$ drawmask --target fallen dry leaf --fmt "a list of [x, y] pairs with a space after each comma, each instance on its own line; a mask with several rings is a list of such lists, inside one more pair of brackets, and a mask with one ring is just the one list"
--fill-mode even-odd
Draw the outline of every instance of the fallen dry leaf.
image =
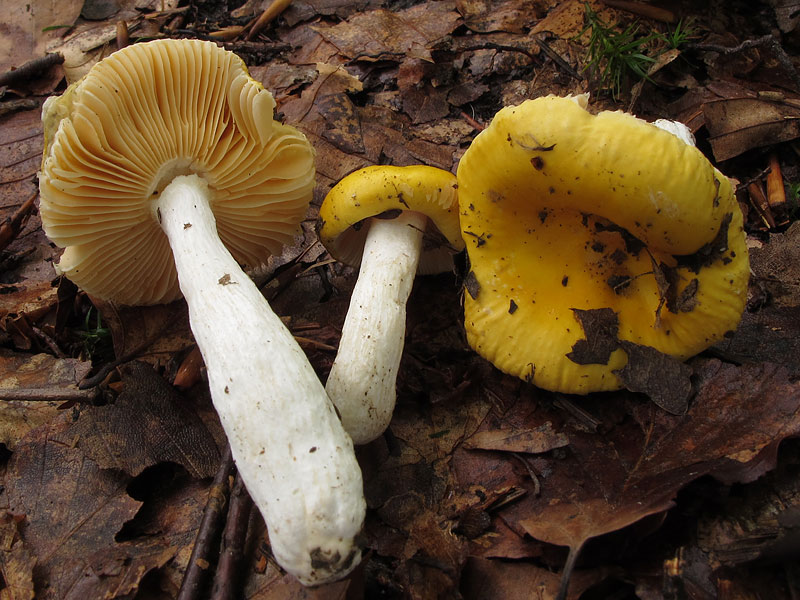
[[602, 308], [587, 310], [574, 309], [575, 314], [583, 329], [586, 338], [576, 342], [567, 358], [579, 364], [606, 364], [612, 352], [621, 347], [627, 355], [627, 362], [623, 368], [614, 371], [626, 389], [646, 394], [660, 407], [674, 414], [683, 414], [686, 409], [691, 391], [691, 369], [676, 359], [653, 348], [618, 339], [618, 316], [611, 308]]
[[93, 391], [79, 390], [76, 386], [91, 369], [91, 363], [73, 359], [58, 359], [48, 354], [39, 354], [31, 356], [0, 350], [0, 443], [5, 444], [7, 448], [13, 450], [17, 444], [30, 430], [50, 421], [60, 412], [59, 407], [62, 403], [77, 400], [89, 400], [95, 395]]
[[166, 564], [175, 555], [176, 549], [172, 547], [166, 547], [158, 541], [153, 541], [147, 546], [143, 545], [132, 547], [128, 544], [121, 544], [100, 550], [86, 557], [87, 566], [63, 597], [66, 600], [79, 600], [87, 598], [124, 598], [137, 591], [145, 574]]
[[792, 32], [800, 23], [800, 3], [795, 0], [770, 0], [769, 4], [772, 6], [775, 13], [777, 23], [781, 31], [785, 33]]
[[480, 33], [496, 32], [523, 33], [545, 13], [539, 2], [529, 2], [521, 3], [516, 0], [457, 0], [456, 5], [464, 20], [464, 24], [472, 31]]
[[0, 519], [0, 572], [5, 588], [0, 593], [4, 599], [15, 600], [32, 600], [35, 596], [33, 581], [33, 571], [36, 561], [22, 541], [19, 531], [20, 519], [8, 514]]
[[294, 0], [282, 15], [289, 25], [293, 26], [302, 21], [310, 20], [320, 16], [334, 16], [338, 19], [343, 20], [355, 13], [377, 8], [383, 4], [381, 0]]
[[201, 478], [212, 477], [218, 468], [220, 456], [215, 441], [199, 417], [174, 389], [146, 363], [134, 361], [121, 367], [123, 391], [113, 403], [105, 406], [81, 408], [74, 418], [73, 426], [54, 438], [66, 444], [75, 444], [103, 469], [116, 469], [133, 476], [139, 475], [145, 468], [164, 462], [171, 462], [181, 465], [194, 477]]
[[[501, 598], [505, 600], [554, 600], [559, 590], [560, 576], [546, 569], [529, 564], [508, 562], [477, 558], [471, 558], [467, 561], [461, 587], [465, 600], [493, 600]], [[577, 600], [586, 590], [604, 579], [610, 574], [612, 570], [595, 570], [575, 573], [566, 600]]]
[[313, 588], [304, 587], [291, 575], [275, 576], [270, 580], [253, 590], [248, 590], [245, 596], [246, 600], [345, 600], [350, 581], [345, 580]]
[[318, 97], [316, 103], [317, 109], [329, 126], [322, 134], [328, 141], [341, 150], [350, 154], [361, 153], [365, 151], [360, 121], [357, 110], [350, 98], [344, 93], [338, 93]]
[[703, 105], [705, 124], [710, 134], [710, 141], [715, 158], [719, 161], [730, 159], [752, 149], [792, 140], [800, 136], [800, 100], [778, 97], [774, 98], [727, 98], [709, 101]]
[[519, 534], [506, 525], [501, 517], [495, 517], [485, 533], [475, 540], [471, 540], [470, 551], [470, 557], [487, 558], [516, 559], [529, 559], [539, 557], [543, 554], [543, 544], [531, 538], [525, 534]]
[[[693, 364], [698, 391], [686, 416], [664, 418], [662, 423], [654, 423], [654, 429], [636, 467], [629, 475], [630, 481], [640, 485], [656, 478], [667, 483], [665, 474], [696, 477], [703, 470], [713, 474], [722, 469], [744, 467], [766, 448], [800, 433], [800, 384], [790, 376], [786, 369], [767, 363], [737, 367], [714, 360], [695, 360]], [[739, 481], [751, 480], [749, 475]]]
[[7, 510], [14, 515], [24, 516], [24, 523], [20, 529], [25, 546], [37, 561], [36, 579], [37, 599], [71, 599], [70, 592], [107, 552], [111, 552], [116, 545], [115, 536], [125, 522], [135, 515], [141, 503], [128, 496], [126, 489], [129, 478], [115, 471], [102, 470], [79, 449], [56, 441], [56, 437], [70, 428], [70, 414], [63, 414], [59, 418], [30, 432], [19, 444], [8, 465], [3, 498]]
[[559, 37], [566, 39], [574, 38], [583, 30], [585, 23], [585, 5], [588, 4], [605, 23], [617, 23], [617, 13], [598, 0], [591, 0], [587, 3], [583, 0], [565, 0], [558, 3], [549, 11], [545, 17], [538, 21], [532, 29], [532, 33], [550, 32]]
[[[58, 253], [42, 232], [40, 219], [34, 208], [2, 257], [3, 280], [0, 284], [0, 329], [9, 335], [17, 348], [24, 350], [38, 349], [42, 347], [31, 328], [42, 317], [55, 309], [57, 302], [57, 289], [52, 283], [56, 276], [51, 263]], [[35, 174], [41, 160], [42, 144], [40, 112], [36, 110], [11, 114], [0, 118], [0, 145], [2, 157], [0, 168], [0, 220], [7, 222], [28, 199], [37, 195]]]
[[628, 356], [627, 364], [615, 373], [620, 379], [626, 389], [647, 394], [656, 405], [672, 414], [685, 414], [692, 389], [690, 378], [692, 371], [686, 364], [653, 348], [621, 340], [620, 344]]
[[311, 27], [333, 45], [347, 58], [371, 61], [399, 59], [404, 57], [417, 58], [430, 61], [432, 59], [430, 49], [438, 42], [456, 28], [460, 16], [454, 9], [456, 5], [448, 0], [415, 6], [395, 12], [383, 9], [379, 9], [355, 15], [346, 21], [333, 26], [316, 25]]
[[[31, 197], [38, 193], [35, 176], [41, 160], [43, 144], [40, 110], [36, 109], [8, 114], [0, 117], [0, 189], [0, 219], [5, 222]], [[35, 209], [30, 215], [25, 226], [8, 248], [10, 252], [25, 253], [17, 261], [5, 266], [6, 274], [3, 284], [17, 284], [24, 279], [33, 279], [32, 283], [44, 280], [43, 276], [36, 277], [37, 272], [46, 273], [49, 280], [54, 277], [53, 270], [43, 263], [57, 256], [41, 229], [41, 222]], [[9, 300], [4, 299], [8, 311], [14, 306]]]
[[507, 429], [483, 430], [479, 431], [464, 441], [463, 447], [469, 449], [499, 450], [503, 451], [533, 453], [542, 453], [569, 445], [569, 437], [563, 433], [554, 431], [550, 422], [534, 429], [517, 428]]
[[760, 559], [779, 560], [783, 558], [792, 561], [800, 536], [800, 481], [797, 470], [797, 444], [788, 449], [789, 456], [787, 462], [752, 485], [730, 495], [717, 512], [703, 514], [697, 526], [700, 548], [708, 554], [709, 561], [713, 567], [723, 566], [734, 567]]
[[[325, 134], [330, 130], [335, 131], [336, 123], [325, 119], [316, 106], [316, 99], [322, 97], [340, 97], [360, 85], [359, 80], [343, 68], [339, 68], [334, 65], [318, 65], [319, 74], [314, 82], [303, 91], [301, 95], [285, 102], [281, 107], [287, 123], [297, 127], [307, 135], [314, 145], [317, 152], [316, 168], [318, 175], [322, 175], [331, 185], [349, 173], [370, 163], [366, 158], [351, 154], [337, 147], [335, 143], [328, 141], [329, 137], [335, 141], [348, 139], [345, 134]], [[353, 115], [352, 122], [359, 120]]]
[[800, 307], [786, 307], [780, 308], [770, 305], [753, 312], [746, 311], [734, 336], [730, 339], [720, 342], [716, 347], [727, 360], [751, 364], [763, 361], [781, 365], [795, 378], [800, 378], [800, 363], [797, 359], [800, 354]]
[[[671, 415], [629, 391], [570, 398], [546, 392], [498, 372], [466, 347], [461, 319], [459, 276], [419, 279], [411, 296], [395, 417], [386, 435], [358, 451], [370, 507], [365, 528], [368, 549], [362, 567], [347, 581], [309, 591], [268, 563], [264, 574], [254, 572], [253, 560], [244, 566], [247, 598], [442, 597], [550, 597], [566, 552], [530, 535], [542, 529], [541, 538], [579, 545], [587, 538], [668, 506], [683, 488], [666, 526], [642, 540], [634, 526], [590, 543], [583, 558], [596, 565], [618, 563], [625, 572], [591, 571], [575, 574], [571, 598], [609, 574], [602, 586], [584, 596], [632, 594], [658, 599], [682, 582], [695, 597], [694, 579], [663, 575], [676, 537], [685, 540], [699, 486], [711, 513], [720, 505], [717, 486], [708, 478], [686, 488], [696, 478], [710, 473], [728, 482], [752, 480], [775, 465], [780, 440], [797, 430], [792, 406], [800, 379], [800, 308], [794, 303], [791, 237], [771, 232], [754, 267], [759, 287], [737, 333], [711, 350], [742, 367], [697, 358], [690, 363], [697, 392], [684, 415]], [[585, 26], [584, 1], [463, 0], [438, 2], [296, 0], [256, 41], [230, 43], [277, 98], [279, 119], [302, 128], [317, 149], [318, 184], [302, 238], [272, 264], [292, 264], [264, 291], [279, 314], [284, 315], [323, 381], [333, 359], [355, 272], [328, 261], [312, 230], [317, 206], [331, 184], [351, 171], [370, 164], [430, 164], [452, 171], [472, 138], [502, 105], [546, 94], [584, 93], [587, 84], [553, 63], [555, 54], [578, 70], [584, 64], [587, 38], [573, 39]], [[12, 544], [0, 558], [6, 584], [25, 597], [35, 582], [38, 597], [130, 597], [162, 599], [177, 596], [209, 487], [172, 461], [178, 447], [195, 464], [179, 433], [181, 407], [198, 412], [216, 439], [222, 441], [202, 380], [191, 389], [192, 398], [155, 406], [127, 376], [123, 394], [113, 405], [33, 415], [32, 408], [19, 415], [52, 430], [47, 440], [30, 434], [4, 463], [17, 505], [24, 505], [38, 524], [48, 502], [63, 503], [68, 476], [88, 488], [116, 473], [124, 489], [97, 492], [116, 512], [102, 506], [96, 517], [85, 490], [76, 491], [87, 512], [77, 531], [98, 531], [78, 541], [52, 526], [56, 549], [43, 556], [44, 527], [24, 519], [2, 532]], [[790, 15], [761, 11], [755, 20], [736, 7], [699, 15], [696, 33], [636, 104], [643, 117], [686, 115], [694, 131], [703, 126], [703, 103], [744, 98], [773, 102], [757, 92], [781, 76], [768, 53], [748, 51], [737, 58], [700, 53], [692, 44], [719, 40], [729, 47], [790, 24]], [[34, 326], [62, 342], [72, 334], [82, 295], [54, 304], [51, 264], [59, 252], [46, 242], [34, 214], [3, 265], [0, 305], [9, 316], [3, 346], [39, 348]], [[221, 3], [200, 2], [191, 10], [156, 16], [162, 0], [114, 0], [122, 11], [111, 15], [108, 5], [96, 6], [108, 20], [78, 26], [65, 47], [76, 60], [66, 66], [90, 67], [96, 46], [111, 52], [117, 18], [126, 20], [132, 39], [225, 29], [241, 22]], [[101, 308], [119, 355], [134, 353], [171, 371], [192, 341], [182, 303], [152, 309]], [[38, 110], [0, 118], [0, 135], [16, 155], [2, 173], [21, 180], [5, 184], [0, 207], [3, 217], [37, 190], [33, 178], [41, 153]], [[724, 551], [726, 542], [749, 544], [763, 531], [781, 541], [792, 541], [768, 519], [744, 521], [732, 512], [712, 523], [703, 547]], [[705, 568], [701, 593], [744, 597], [743, 576], [718, 573], [695, 544], [680, 549], [686, 570]], [[37, 487], [18, 478], [33, 479], [29, 453], [49, 451], [55, 464]], [[607, 23], [631, 24], [634, 17], [595, 0], [589, 3]], [[731, 160], [725, 172], [745, 182], [765, 165]], [[787, 143], [780, 149], [787, 183], [798, 181], [796, 159]], [[672, 385], [657, 361], [644, 356], [642, 375]], [[254, 549], [266, 532], [256, 516], [247, 549]], [[621, 108], [602, 93], [593, 95], [592, 108]], [[87, 452], [106, 465], [141, 473], [132, 480], [115, 470], [101, 470]], [[639, 17], [640, 33], [672, 31]], [[665, 107], [682, 89], [691, 89], [669, 115]], [[731, 144], [745, 148], [752, 140], [734, 131]], [[648, 551], [634, 557], [616, 553], [623, 548]], [[34, 422], [10, 433], [16, 442]], [[749, 485], [729, 488], [743, 499]], [[119, 444], [123, 440], [136, 444], [130, 455]], [[537, 41], [549, 43], [554, 54], [545, 54]], [[778, 505], [763, 503], [765, 518]], [[660, 514], [641, 525], [661, 525]], [[587, 335], [588, 356], [598, 349]], [[723, 72], [738, 79], [714, 81]], [[790, 0], [770, 0], [777, 9]]]
[[13, 67], [17, 67], [32, 58], [43, 56], [47, 45], [61, 36], [65, 27], [71, 26], [79, 16], [84, 0], [66, 0], [62, 2], [31, 2], [24, 0], [7, 0], [3, 5], [4, 13], [3, 23], [0, 27], [0, 72], [5, 72]]
[[138, 307], [121, 306], [96, 298], [92, 298], [92, 303], [99, 310], [105, 325], [110, 331], [114, 347], [114, 352], [117, 357], [137, 358], [156, 364], [163, 364], [176, 353], [180, 352], [195, 343], [188, 322], [188, 310], [184, 301], [180, 300], [167, 305], [146, 306]]
[[769, 295], [769, 301], [779, 307], [800, 307], [800, 222], [794, 222], [785, 232], [770, 235], [769, 243], [750, 250], [751, 267], [756, 284], [762, 286]]
[[572, 456], [551, 466], [552, 474], [543, 480], [541, 497], [528, 496], [509, 509], [519, 524], [533, 537], [550, 543], [578, 548], [589, 538], [622, 528], [648, 515], [667, 510], [678, 490], [704, 474], [724, 473], [726, 478], [747, 481], [764, 472], [763, 464], [757, 472], [748, 471], [747, 463], [759, 459], [762, 451], [781, 440], [800, 433], [800, 384], [790, 381], [785, 370], [767, 365], [736, 367], [713, 361], [696, 361], [695, 368], [699, 390], [685, 416], [669, 416], [643, 404], [635, 410], [640, 424], [618, 424], [600, 439], [592, 435], [576, 433], [570, 435]]
[[[0, 349], [0, 398], [4, 392], [8, 395], [14, 390], [30, 390], [31, 399], [35, 399], [36, 390], [63, 390], [65, 397], [72, 390], [77, 391], [77, 385], [91, 369], [91, 362], [71, 358], [59, 359], [47, 354], [25, 355]], [[43, 399], [49, 394], [43, 393]], [[21, 397], [28, 394], [20, 394]]]
[[119, 549], [129, 554], [132, 558], [139, 557], [143, 560], [152, 562], [164, 553], [174, 556], [152, 575], [159, 589], [164, 590], [169, 598], [176, 597], [196, 539], [211, 487], [211, 481], [194, 479], [188, 472], [173, 464], [166, 463], [148, 469], [130, 483], [129, 492], [144, 504], [133, 519], [127, 523], [118, 537]]

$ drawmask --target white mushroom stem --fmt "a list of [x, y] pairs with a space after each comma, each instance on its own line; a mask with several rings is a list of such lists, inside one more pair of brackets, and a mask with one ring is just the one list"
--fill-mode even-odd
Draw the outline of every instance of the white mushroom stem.
[[326, 390], [339, 411], [344, 427], [356, 444], [364, 444], [378, 437], [389, 426], [396, 399], [396, 380], [403, 348], [406, 328], [406, 306], [417, 269], [427, 217], [418, 212], [406, 211], [394, 219], [387, 220], [372, 218], [369, 224], [360, 270], [343, 327], [339, 348], [326, 385]]
[[250, 279], [244, 273], [218, 237], [206, 183], [197, 176], [178, 176], [166, 187], [153, 207], [173, 250], [181, 290], [188, 304], [191, 328], [206, 364], [212, 399], [226, 433], [238, 469], [252, 497], [267, 522], [272, 549], [278, 563], [305, 584], [312, 585], [342, 577], [360, 562], [360, 550], [354, 539], [360, 532], [365, 512], [361, 474], [350, 437], [346, 434], [324, 389], [300, 347]]

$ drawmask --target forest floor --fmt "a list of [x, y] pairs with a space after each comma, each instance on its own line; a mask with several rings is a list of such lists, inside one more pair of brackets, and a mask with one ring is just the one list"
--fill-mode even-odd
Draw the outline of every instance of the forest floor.
[[[544, 391], [494, 368], [467, 345], [463, 322], [463, 271], [417, 278], [408, 306], [407, 337], [398, 379], [396, 413], [384, 436], [357, 449], [368, 507], [363, 564], [345, 580], [309, 591], [273, 563], [261, 516], [252, 511], [238, 574], [216, 569], [213, 555], [203, 587], [213, 578], [235, 599], [375, 598], [555, 599], [568, 558], [576, 559], [568, 599], [775, 599], [800, 597], [800, 225], [800, 74], [800, 5], [789, 0], [608, 2], [567, 0], [295, 0], [257, 32], [253, 24], [270, 2], [219, 0], [62, 0], [57, 3], [6, 1], [0, 58], [0, 250], [0, 535], [0, 598], [175, 598], [179, 593], [225, 443], [196, 354], [184, 302], [145, 308], [122, 307], [90, 297], [53, 270], [61, 251], [45, 238], [38, 215], [36, 175], [43, 147], [40, 105], [121, 45], [162, 37], [212, 39], [243, 57], [252, 75], [274, 94], [280, 119], [304, 132], [317, 151], [317, 183], [302, 237], [254, 276], [276, 312], [285, 319], [324, 382], [333, 361], [356, 272], [330, 259], [314, 233], [320, 203], [332, 185], [356, 169], [375, 164], [426, 164], [453, 172], [470, 143], [500, 108], [545, 95], [590, 94], [589, 111], [626, 110], [645, 120], [673, 119], [688, 124], [705, 156], [736, 184], [750, 251], [751, 279], [746, 311], [735, 334], [688, 361], [689, 398], [678, 408], [629, 390], [576, 396]], [[12, 68], [55, 51], [65, 58], [15, 76]]]

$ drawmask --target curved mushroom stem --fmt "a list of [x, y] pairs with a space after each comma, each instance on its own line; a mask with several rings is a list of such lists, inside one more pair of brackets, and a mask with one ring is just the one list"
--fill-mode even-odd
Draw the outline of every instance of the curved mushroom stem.
[[361, 529], [365, 511], [360, 468], [355, 459], [352, 442], [343, 429], [319, 379], [295, 340], [219, 239], [213, 214], [209, 206], [207, 184], [195, 175], [176, 177], [163, 191], [154, 208], [172, 247], [181, 290], [188, 304], [191, 328], [206, 364], [212, 399], [227, 435], [238, 470], [268, 526], [272, 550], [278, 563], [305, 584], [314, 585], [345, 576], [360, 561], [360, 549], [355, 540]]
[[420, 213], [407, 211], [392, 220], [371, 219], [366, 239], [360, 270], [343, 327], [339, 348], [326, 385], [326, 390], [339, 412], [345, 429], [357, 444], [364, 444], [378, 437], [386, 428], [390, 422], [396, 399], [396, 380], [404, 343], [406, 319], [406, 304], [412, 288], [421, 250], [423, 232], [428, 218]]

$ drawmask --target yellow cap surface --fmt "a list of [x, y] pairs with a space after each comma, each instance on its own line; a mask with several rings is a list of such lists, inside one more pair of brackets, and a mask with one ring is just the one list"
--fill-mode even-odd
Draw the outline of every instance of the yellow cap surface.
[[730, 182], [695, 149], [671, 134], [625, 113], [601, 113], [594, 117], [569, 98], [546, 97], [501, 110], [465, 153], [458, 167], [460, 215], [471, 266], [465, 297], [465, 325], [470, 345], [499, 368], [550, 390], [574, 393], [619, 389], [622, 384], [614, 371], [626, 365], [627, 355], [620, 347], [596, 364], [578, 364], [572, 346], [588, 337], [575, 311], [609, 308], [618, 316], [617, 338], [650, 347], [683, 360], [712, 345], [737, 326], [745, 303], [749, 270], [741, 214]]
[[352, 266], [360, 264], [367, 228], [360, 227], [364, 220], [376, 216], [387, 218], [407, 210], [423, 213], [429, 220], [418, 270], [421, 274], [432, 274], [452, 268], [452, 254], [465, 248], [459, 226], [457, 184], [455, 174], [430, 166], [414, 165], [401, 167], [393, 166], [373, 166], [364, 168], [347, 175], [331, 189], [320, 208], [318, 228], [319, 238], [334, 258]]

